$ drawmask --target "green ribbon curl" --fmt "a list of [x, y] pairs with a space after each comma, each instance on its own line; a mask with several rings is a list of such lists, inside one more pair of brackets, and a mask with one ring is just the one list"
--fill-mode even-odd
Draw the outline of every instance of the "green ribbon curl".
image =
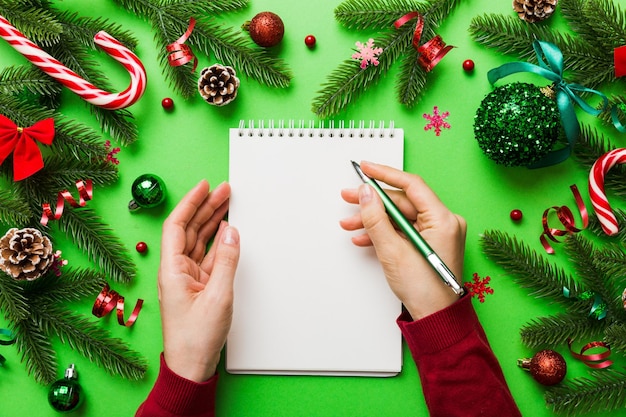
[[[601, 320], [605, 318], [607, 314], [607, 305], [599, 294], [591, 291], [585, 291], [578, 296], [573, 298], [583, 301], [589, 300], [593, 297], [594, 302], [590, 309], [589, 316], [594, 318], [598, 320]], [[563, 287], [563, 295], [567, 298], [572, 298], [570, 295], [570, 291], [567, 287]]]
[[[594, 116], [599, 115], [608, 105], [608, 99], [604, 94], [596, 90], [590, 89], [575, 83], [567, 83], [563, 78], [563, 69], [564, 63], [563, 54], [557, 46], [549, 42], [534, 40], [533, 46], [539, 65], [523, 62], [517, 62], [507, 63], [491, 70], [487, 74], [489, 82], [493, 85], [497, 80], [512, 74], [522, 72], [528, 72], [542, 76], [552, 82], [556, 91], [556, 100], [560, 115], [562, 125], [564, 129], [568, 143], [566, 147], [552, 151], [539, 161], [529, 166], [529, 168], [539, 168], [557, 164], [565, 160], [570, 156], [572, 149], [580, 134], [580, 128], [574, 108], [574, 103], [578, 104], [585, 112]], [[594, 108], [586, 102], [578, 95], [580, 93], [590, 93], [600, 96], [604, 102], [601, 109]]]
[[[8, 329], [0, 328], [0, 336], [6, 336], [6, 340], [1, 337], [0, 338], [0, 345], [10, 345], [14, 344], [16, 340], [15, 341], [16, 336], [15, 335], [12, 331]], [[5, 361], [6, 363], [6, 358], [2, 355], [0, 353], [0, 366], [4, 366]]]

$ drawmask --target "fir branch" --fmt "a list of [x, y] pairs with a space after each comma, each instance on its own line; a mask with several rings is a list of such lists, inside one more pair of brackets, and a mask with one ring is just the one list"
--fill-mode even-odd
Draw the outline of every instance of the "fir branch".
[[550, 297], [564, 305], [570, 307], [572, 302], [562, 294], [564, 288], [569, 289], [570, 297], [574, 298], [585, 291], [584, 287], [576, 281], [562, 269], [550, 264], [546, 260], [515, 237], [499, 231], [486, 231], [481, 238], [481, 243], [484, 254], [513, 275], [513, 279], [522, 287], [531, 290], [531, 295], [541, 298]]
[[614, 353], [617, 352], [626, 353], [626, 324], [622, 323], [615, 323], [607, 327], [604, 332], [604, 342], [610, 345], [611, 349]]
[[591, 378], [581, 377], [566, 381], [547, 390], [545, 396], [547, 406], [557, 413], [572, 416], [593, 412], [614, 410], [626, 407], [626, 372], [612, 369], [607, 369], [600, 371], [591, 371]]
[[36, 381], [41, 384], [46, 385], [51, 383], [57, 379], [57, 372], [56, 355], [54, 351], [49, 337], [43, 331], [32, 315], [24, 319], [14, 322], [14, 331], [16, 334], [16, 341], [15, 345], [17, 350], [21, 355], [22, 362], [25, 362], [27, 373], [33, 376]]
[[583, 284], [588, 288], [602, 297], [607, 305], [608, 311], [612, 314], [618, 313], [624, 310], [621, 301], [616, 304], [615, 294], [612, 287], [608, 281], [610, 277], [606, 276], [606, 257], [600, 256], [598, 251], [595, 249], [590, 241], [579, 234], [570, 234], [565, 238], [564, 248], [569, 258], [570, 262], [574, 265]]
[[396, 91], [399, 102], [410, 108], [417, 102], [418, 98], [426, 86], [427, 78], [427, 73], [420, 65], [416, 65], [417, 60], [419, 55], [415, 49], [411, 49], [403, 60], [398, 77], [398, 81]]
[[410, 0], [389, 0], [383, 3], [378, 2], [371, 0], [347, 0], [342, 3], [334, 10], [335, 19], [345, 26], [350, 29], [364, 30], [369, 29], [387, 29], [399, 18], [412, 11], [417, 11], [423, 14], [427, 11], [428, 4]]
[[22, 287], [18, 281], [12, 278], [4, 272], [0, 272], [0, 310], [8, 321], [16, 322], [23, 319], [27, 318], [29, 314], [29, 306]]
[[536, 318], [523, 326], [520, 330], [521, 339], [523, 344], [531, 348], [538, 348], [544, 346], [562, 345], [570, 338], [578, 340], [587, 340], [590, 338], [597, 337], [606, 327], [606, 321], [590, 318], [586, 315], [580, 315], [568, 313], [562, 313], [551, 316]]
[[96, 294], [98, 294], [106, 283], [106, 278], [99, 272], [92, 269], [81, 268], [77, 269], [73, 269], [66, 267], [62, 269], [62, 273], [59, 277], [53, 272], [49, 272], [44, 276], [38, 279], [24, 284], [24, 290], [32, 306], [49, 305], [56, 304], [60, 302], [71, 302], [78, 301], [84, 297], [92, 297]]
[[86, 253], [90, 260], [96, 264], [104, 274], [114, 281], [128, 283], [136, 274], [136, 268], [130, 257], [128, 250], [119, 240], [108, 226], [102, 222], [92, 209], [87, 206], [79, 209], [69, 209], [64, 212], [62, 217], [56, 222], [61, 230], [81, 249]]
[[[415, 27], [410, 22], [397, 29], [393, 28], [381, 33], [377, 41], [377, 46], [383, 48], [383, 52], [378, 56], [379, 65], [361, 69], [355, 61], [345, 60], [331, 73], [313, 101], [312, 111], [320, 117], [327, 117], [336, 115], [371, 86], [376, 84], [382, 75], [387, 73], [390, 67], [400, 58], [411, 54], [413, 36]], [[422, 36], [427, 39], [433, 36], [434, 30], [449, 14], [461, 0], [433, 0], [424, 5], [415, 5], [423, 11], [425, 22]], [[399, 88], [406, 88], [406, 91], [398, 90], [398, 97], [403, 103], [410, 107], [414, 105], [425, 82], [414, 70], [409, 70], [405, 63], [401, 76], [409, 76], [409, 80], [403, 79], [399, 82]], [[368, 7], [375, 12], [383, 7], [366, 0], [350, 0], [343, 6], [339, 6], [340, 10], [354, 9], [359, 6]], [[342, 14], [341, 18], [347, 22], [358, 26], [364, 24], [358, 14], [352, 19], [346, 14]], [[396, 19], [413, 10], [409, 9], [397, 16]]]
[[143, 378], [147, 369], [147, 362], [140, 354], [132, 350], [120, 339], [111, 337], [107, 331], [99, 327], [93, 322], [83, 316], [64, 308], [48, 306], [46, 308], [33, 310], [33, 318], [40, 324], [43, 331], [51, 337], [55, 334], [63, 342], [103, 368], [112, 375], [119, 375], [127, 379], [136, 380]]
[[97, 49], [94, 41], [94, 37], [98, 32], [102, 31], [106, 32], [133, 51], [137, 46], [138, 42], [134, 35], [129, 31], [124, 29], [118, 24], [110, 22], [109, 20], [101, 17], [95, 18], [81, 17], [76, 13], [72, 13], [65, 11], [57, 14], [58, 20], [62, 22], [63, 28], [63, 33], [65, 37], [77, 40], [81, 44], [91, 49]]
[[42, 8], [22, 2], [11, 0], [2, 0], [0, 3], [0, 15], [4, 16], [7, 20], [23, 34], [34, 43], [41, 47], [50, 46], [59, 42], [60, 37], [63, 32], [63, 27], [50, 10], [46, 8]]
[[273, 87], [285, 88], [289, 86], [292, 76], [285, 61], [271, 56], [268, 50], [252, 48], [249, 40], [239, 33], [234, 32], [231, 28], [215, 23], [210, 16], [201, 17], [189, 39], [189, 43], [207, 56], [212, 52], [217, 60], [235, 68], [237, 72], [248, 76], [263, 84]]
[[616, 108], [618, 120], [624, 125], [626, 124], [626, 97], [619, 95], [614, 95], [609, 98], [608, 106], [604, 108], [598, 117], [600, 119], [608, 126], [614, 126], [614, 124], [612, 112], [614, 107]]
[[55, 154], [45, 157], [45, 168], [25, 180], [26, 187], [38, 187], [37, 196], [43, 196], [47, 195], [49, 199], [55, 199], [58, 192], [64, 189], [75, 189], [75, 182], [78, 180], [85, 180], [89, 179], [93, 181], [94, 185], [110, 185], [117, 181], [118, 177], [118, 170], [117, 166], [103, 159], [94, 159], [90, 160], [85, 158], [78, 160], [70, 160], [64, 159], [62, 155]]
[[371, 66], [361, 69], [359, 63], [354, 60], [346, 60], [330, 74], [313, 102], [313, 112], [322, 118], [337, 114], [362, 94], [370, 86], [376, 84], [382, 75], [386, 73], [393, 63], [407, 48], [411, 43], [413, 35], [413, 28], [409, 25], [405, 25], [398, 30], [387, 33], [378, 41], [377, 46], [383, 48], [383, 52], [378, 56], [379, 66]]
[[33, 215], [28, 203], [17, 191], [13, 190], [0, 189], [0, 221], [12, 227], [21, 227], [27, 224], [31, 219]]
[[4, 69], [0, 73], [0, 94], [5, 95], [17, 95], [26, 90], [32, 94], [39, 95], [54, 95], [60, 93], [61, 89], [60, 84], [56, 82], [32, 65], [23, 65], [19, 66], [11, 66]]
[[[118, 4], [126, 9], [147, 19], [156, 30], [155, 39], [162, 50], [181, 36], [187, 29], [190, 17], [196, 17], [196, 25], [187, 43], [209, 57], [212, 52], [217, 60], [235, 68], [237, 72], [247, 75], [264, 84], [274, 87], [287, 87], [292, 77], [284, 60], [271, 56], [267, 50], [252, 48], [250, 40], [228, 28], [215, 22], [206, 10], [232, 10], [239, 6], [245, 6], [248, 2], [232, 0], [220, 6], [207, 0], [194, 1], [190, 0], [158, 3], [147, 0], [115, 0]], [[168, 62], [166, 53], [162, 53], [160, 60], [162, 70], [173, 87], [182, 95], [187, 98], [195, 94], [197, 90], [197, 78], [189, 70], [189, 66], [171, 67]]]

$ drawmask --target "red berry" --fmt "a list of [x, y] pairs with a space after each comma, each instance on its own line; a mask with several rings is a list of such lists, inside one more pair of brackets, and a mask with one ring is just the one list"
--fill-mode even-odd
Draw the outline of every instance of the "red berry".
[[475, 66], [474, 62], [470, 59], [463, 61], [463, 69], [468, 72], [473, 70]]
[[518, 209], [515, 209], [510, 212], [510, 218], [514, 221], [520, 221], [522, 218], [522, 211]]
[[311, 48], [315, 46], [316, 42], [316, 40], [315, 36], [311, 35], [307, 35], [309, 36], [306, 36], [304, 41], [307, 47]]
[[139, 242], [136, 244], [136, 248], [137, 252], [141, 253], [145, 253], [148, 249], [148, 247], [146, 243], [144, 242]]
[[161, 103], [163, 108], [167, 110], [169, 110], [173, 108], [174, 104], [173, 100], [170, 98], [164, 98]]

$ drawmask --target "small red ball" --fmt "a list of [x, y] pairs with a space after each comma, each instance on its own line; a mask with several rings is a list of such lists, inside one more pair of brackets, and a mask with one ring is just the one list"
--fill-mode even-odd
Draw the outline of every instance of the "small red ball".
[[144, 242], [139, 242], [136, 244], [136, 248], [137, 252], [141, 253], [145, 253], [148, 249], [148, 247], [146, 243]]
[[161, 103], [163, 108], [167, 110], [171, 110], [173, 108], [174, 104], [173, 100], [170, 98], [164, 98]]
[[510, 212], [510, 218], [514, 221], [519, 221], [521, 220], [523, 216], [522, 211], [518, 209], [515, 209]]
[[463, 69], [468, 72], [472, 71], [473, 70], [475, 66], [474, 62], [470, 59], [463, 61]]
[[316, 43], [316, 39], [315, 36], [311, 35], [307, 35], [309, 36], [306, 36], [304, 41], [307, 47], [312, 48], [314, 47]]

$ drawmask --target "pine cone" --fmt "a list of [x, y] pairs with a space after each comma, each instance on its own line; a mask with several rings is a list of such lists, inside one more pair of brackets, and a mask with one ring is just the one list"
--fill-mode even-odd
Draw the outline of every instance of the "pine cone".
[[12, 227], [0, 240], [0, 269], [12, 277], [18, 280], [35, 280], [44, 274], [52, 264], [54, 260], [54, 255], [52, 245], [50, 239], [42, 234], [39, 230], [32, 228], [17, 229]]
[[551, 16], [554, 11], [555, 11], [558, 0], [513, 0], [513, 8], [520, 18], [530, 23], [532, 23], [546, 19]]
[[236, 98], [238, 88], [240, 83], [233, 68], [228, 66], [224, 66], [215, 64], [210, 67], [205, 68], [201, 71], [201, 75], [198, 82], [198, 89], [202, 97], [210, 104], [221, 106], [228, 104]]

